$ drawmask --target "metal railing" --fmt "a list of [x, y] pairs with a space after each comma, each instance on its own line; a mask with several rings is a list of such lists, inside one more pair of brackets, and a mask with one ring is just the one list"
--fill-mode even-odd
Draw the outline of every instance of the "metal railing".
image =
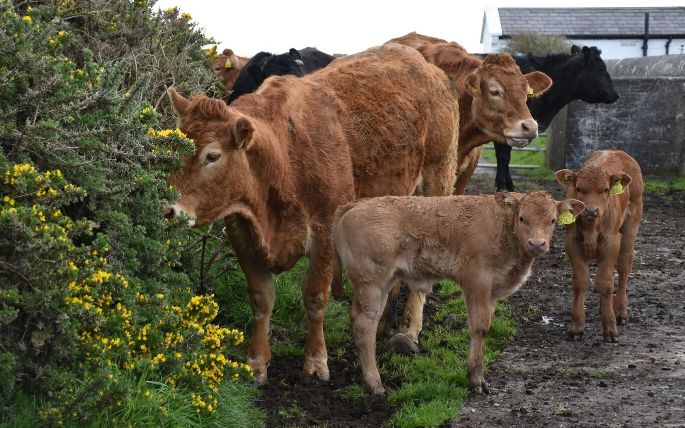
[[[531, 147], [529, 146], [520, 148], [512, 147], [512, 150], [517, 151], [542, 152], [544, 153], [546, 150], [545, 148], [537, 147]], [[528, 165], [510, 164], [508, 167], [518, 169], [531, 169], [538, 168], [538, 165]], [[476, 167], [485, 168], [497, 168], [497, 164], [485, 163], [479, 161]], [[491, 146], [488, 142], [488, 145], [484, 145], [483, 148], [485, 150], [495, 150], [494, 143]]]

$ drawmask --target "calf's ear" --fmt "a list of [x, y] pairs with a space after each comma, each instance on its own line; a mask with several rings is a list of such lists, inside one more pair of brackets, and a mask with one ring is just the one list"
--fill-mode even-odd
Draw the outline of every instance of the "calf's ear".
[[582, 213], [586, 205], [581, 201], [574, 199], [566, 199], [562, 201], [556, 201], [557, 213], [558, 215], [565, 211], [568, 211], [572, 213], [575, 218], [581, 213]]
[[529, 97], [533, 98], [541, 95], [551, 87], [553, 82], [551, 78], [544, 73], [539, 71], [535, 71], [530, 73], [525, 74], [524, 76], [528, 82], [529, 90]]
[[499, 192], [494, 195], [496, 203], [500, 206], [504, 208], [510, 208], [514, 210], [517, 210], [520, 202], [519, 198], [515, 195], [511, 193], [507, 192]]
[[556, 181], [566, 189], [567, 189], [575, 184], [575, 172], [569, 169], [563, 169], [555, 172], [555, 177]]
[[169, 97], [172, 105], [177, 114], [178, 118], [182, 119], [186, 112], [188, 105], [190, 101], [178, 93], [173, 87], [169, 87], [167, 91]]
[[580, 47], [576, 45], [572, 45], [571, 50], [571, 54], [574, 55], [581, 53], [581, 49]]
[[251, 121], [247, 118], [243, 116], [237, 119], [233, 130], [235, 146], [238, 149], [243, 149], [247, 150], [253, 145], [254, 128]]
[[611, 186], [615, 185], [619, 181], [624, 188], [626, 186], [632, 182], [632, 178], [627, 174], [623, 173], [618, 173], [620, 174], [615, 174], [611, 175], [610, 180], [610, 184]]

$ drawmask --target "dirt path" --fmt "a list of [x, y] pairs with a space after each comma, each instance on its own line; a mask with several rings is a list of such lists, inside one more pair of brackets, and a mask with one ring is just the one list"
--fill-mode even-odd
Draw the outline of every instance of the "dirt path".
[[[619, 329], [619, 343], [603, 343], [598, 312], [598, 300], [595, 292], [589, 292], [586, 301], [587, 325], [583, 342], [572, 342], [566, 335], [571, 303], [570, 270], [563, 247], [563, 232], [557, 229], [551, 253], [537, 261], [530, 279], [518, 293], [508, 300], [519, 325], [517, 336], [486, 376], [491, 386], [491, 394], [483, 396], [469, 396], [458, 417], [450, 426], [459, 427], [523, 426], [528, 427], [594, 427], [601, 426], [624, 427], [685, 427], [685, 224], [685, 194], [679, 193], [664, 197], [646, 196], [644, 217], [638, 238], [634, 269], [629, 279], [629, 321]], [[517, 183], [525, 189], [540, 188], [553, 189], [547, 184], [540, 186], [519, 176]], [[491, 191], [491, 178], [474, 181], [476, 190]], [[561, 188], [554, 185], [556, 198], [561, 198]]]

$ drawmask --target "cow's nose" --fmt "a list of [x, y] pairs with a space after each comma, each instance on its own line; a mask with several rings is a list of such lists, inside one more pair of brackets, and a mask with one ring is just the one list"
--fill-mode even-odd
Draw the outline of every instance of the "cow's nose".
[[520, 122], [521, 131], [524, 137], [531, 139], [537, 137], [538, 133], [538, 125], [536, 121], [531, 119], [532, 120], [525, 120]]
[[169, 206], [164, 213], [163, 216], [165, 219], [170, 220], [172, 219], [180, 213], [178, 211], [177, 213], [177, 208], [174, 206]]
[[528, 243], [529, 251], [533, 254], [537, 256], [543, 254], [546, 250], [547, 245], [547, 241], [543, 239], [530, 239], [526, 242]]
[[597, 207], [587, 207], [586, 205], [584, 212], [584, 216], [588, 218], [595, 218], [599, 216], [599, 208]]

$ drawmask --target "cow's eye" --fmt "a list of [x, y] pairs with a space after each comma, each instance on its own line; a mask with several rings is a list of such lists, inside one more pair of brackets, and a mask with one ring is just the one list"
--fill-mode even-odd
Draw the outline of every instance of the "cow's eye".
[[500, 90], [496, 88], [490, 88], [489, 91], [490, 95], [494, 97], [500, 96], [501, 94]]
[[521, 216], [520, 215], [519, 220], [520, 222], [524, 222], [524, 218]]
[[556, 221], [557, 220], [553, 218], [551, 221], [551, 224], [554, 224]]
[[605, 193], [609, 193], [610, 189], [609, 188], [605, 188], [604, 191]]
[[575, 189], [577, 193], [582, 193], [582, 190], [578, 187], [575, 188]]
[[216, 162], [221, 156], [221, 153], [217, 152], [210, 152], [212, 153], [208, 153], [205, 159], [205, 164]]

